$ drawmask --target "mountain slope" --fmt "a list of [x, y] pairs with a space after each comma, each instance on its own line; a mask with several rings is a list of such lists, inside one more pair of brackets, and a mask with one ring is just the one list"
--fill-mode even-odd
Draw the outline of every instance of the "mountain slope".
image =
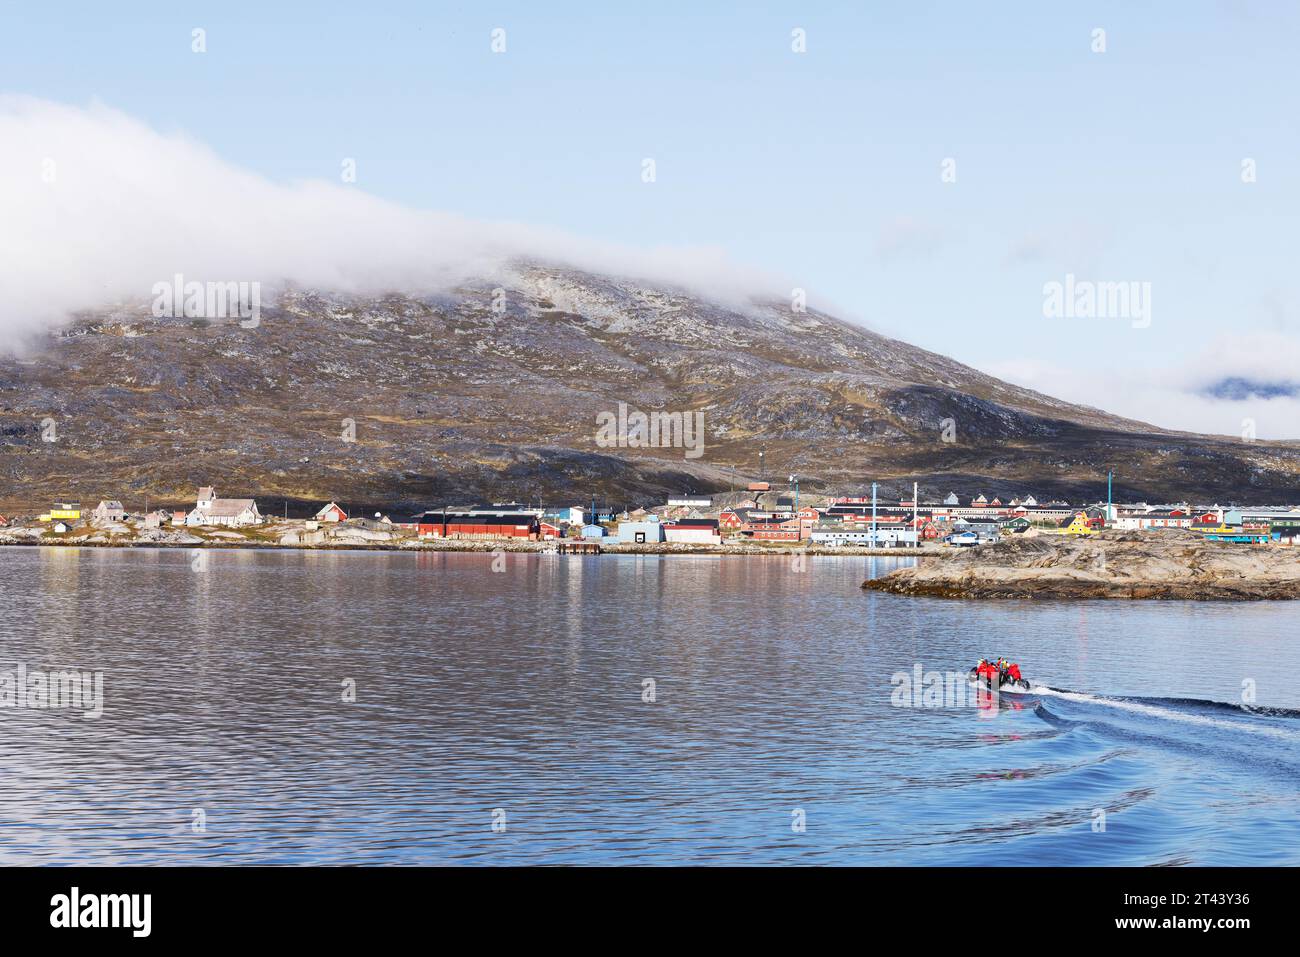
[[[0, 360], [0, 509], [40, 508], [54, 498], [121, 498], [128, 504], [188, 501], [199, 484], [263, 498], [268, 506], [330, 499], [398, 510], [434, 503], [513, 498], [582, 501], [595, 494], [617, 505], [656, 501], [666, 492], [721, 490], [759, 475], [759, 451], [765, 449], [766, 479], [798, 472], [803, 489], [852, 492], [877, 479], [892, 493], [918, 479], [928, 493], [1102, 496], [1105, 470], [1113, 465], [1124, 498], [1288, 501], [1300, 475], [1300, 450], [1294, 444], [1251, 443], [1169, 432], [1012, 386], [953, 361], [815, 312], [794, 314], [785, 303], [728, 308], [677, 291], [556, 268], [519, 264], [509, 278], [432, 297], [354, 297], [291, 288], [248, 330], [233, 320], [153, 319], [144, 304], [81, 316], [31, 357]], [[597, 443], [598, 415], [617, 412], [619, 402], [643, 411], [704, 412], [704, 454], [688, 459], [681, 448], [604, 448]]]

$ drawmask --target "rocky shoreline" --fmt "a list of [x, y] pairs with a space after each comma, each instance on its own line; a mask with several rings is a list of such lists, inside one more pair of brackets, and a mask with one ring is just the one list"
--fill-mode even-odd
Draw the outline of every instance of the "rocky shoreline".
[[1300, 550], [1276, 545], [1247, 545], [1207, 541], [1188, 531], [1173, 530], [1157, 532], [1105, 532], [1096, 536], [1071, 537], [1052, 535], [1007, 539], [995, 544], [945, 555], [940, 559], [863, 582], [862, 588], [901, 595], [967, 599], [1124, 599], [1257, 601], [1300, 598]]

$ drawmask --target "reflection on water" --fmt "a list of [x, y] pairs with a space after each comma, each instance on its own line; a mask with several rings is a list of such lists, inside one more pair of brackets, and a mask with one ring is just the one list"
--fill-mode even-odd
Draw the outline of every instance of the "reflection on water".
[[[863, 593], [861, 579], [897, 567], [898, 558], [608, 557], [509, 556], [498, 573], [489, 554], [212, 551], [196, 569], [187, 550], [0, 549], [0, 667], [104, 672], [105, 715], [91, 720], [67, 710], [0, 709], [0, 862], [670, 863], [1297, 863], [1297, 717], [1203, 704], [1241, 701], [1245, 681], [1261, 706], [1300, 709], [1292, 605], [960, 603]], [[1016, 657], [1031, 677], [1068, 692], [1002, 701], [996, 709], [892, 707], [890, 675], [912, 669], [965, 671], [981, 654]], [[644, 679], [654, 679], [654, 701], [643, 701]]]

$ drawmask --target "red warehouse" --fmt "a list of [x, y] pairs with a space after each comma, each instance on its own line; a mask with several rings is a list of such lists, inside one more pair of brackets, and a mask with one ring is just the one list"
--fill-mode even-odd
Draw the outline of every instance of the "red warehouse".
[[424, 513], [414, 520], [420, 537], [463, 539], [485, 539], [520, 538], [536, 540], [540, 533], [540, 524], [537, 515], [529, 513], [481, 513], [470, 511], [432, 511]]

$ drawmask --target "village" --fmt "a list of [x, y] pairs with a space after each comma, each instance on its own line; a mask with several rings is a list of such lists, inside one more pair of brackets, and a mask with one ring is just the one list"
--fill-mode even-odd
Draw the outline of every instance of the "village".
[[976, 547], [1011, 536], [1094, 536], [1108, 530], [1156, 533], [1168, 529], [1186, 529], [1212, 541], [1235, 544], [1293, 546], [1300, 528], [1300, 506], [1241, 507], [1204, 504], [1092, 503], [1040, 502], [1031, 495], [1004, 500], [978, 493], [964, 501], [954, 492], [937, 502], [920, 502], [914, 485], [912, 498], [883, 502], [874, 484], [868, 496], [802, 496], [794, 479], [787, 487], [753, 481], [741, 492], [668, 497], [663, 503], [619, 510], [597, 506], [596, 501], [549, 506], [513, 502], [444, 505], [412, 515], [353, 514], [337, 501], [324, 502], [311, 518], [276, 517], [265, 513], [254, 498], [221, 498], [214, 486], [199, 488], [192, 508], [128, 511], [121, 500], [105, 499], [89, 509], [76, 502], [54, 502], [46, 512], [28, 518], [0, 515], [0, 543], [64, 545], [267, 545], [293, 547], [377, 547], [470, 549], [508, 545], [512, 550], [596, 554], [606, 551], [826, 551], [911, 549], [931, 553], [949, 548]]

